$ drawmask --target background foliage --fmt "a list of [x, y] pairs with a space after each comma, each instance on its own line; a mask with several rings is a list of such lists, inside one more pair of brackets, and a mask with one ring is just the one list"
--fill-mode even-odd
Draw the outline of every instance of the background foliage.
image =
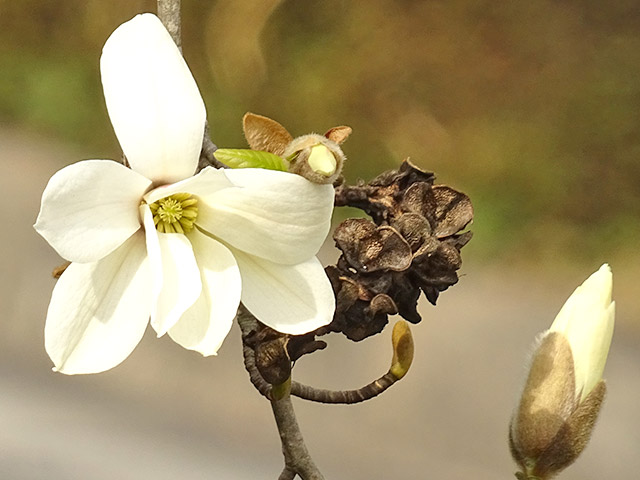
[[[348, 180], [368, 178], [410, 156], [418, 164], [437, 173], [440, 181], [469, 193], [476, 207], [475, 238], [466, 254], [489, 261], [518, 259], [527, 262], [583, 261], [604, 255], [629, 258], [640, 234], [640, 81], [640, 4], [633, 1], [600, 2], [589, 0], [524, 2], [371, 0], [366, 3], [343, 0], [304, 2], [272, 0], [210, 1], [184, 0], [183, 49], [207, 103], [214, 141], [224, 147], [245, 147], [239, 121], [246, 110], [274, 117], [297, 135], [348, 123], [355, 131], [346, 145]], [[98, 59], [103, 41], [116, 26], [141, 11], [155, 11], [154, 1], [44, 0], [0, 1], [0, 120], [74, 141], [107, 158], [117, 158], [120, 152], [106, 115], [99, 78]], [[61, 167], [73, 159], [59, 159]]]
[[[382, 397], [358, 406], [326, 408], [303, 402], [296, 404], [309, 446], [329, 478], [423, 478], [425, 470], [438, 479], [503, 478], [515, 469], [507, 449], [506, 429], [523, 380], [523, 362], [534, 336], [547, 327], [572, 290], [605, 261], [612, 263], [618, 319], [605, 375], [610, 391], [589, 448], [562, 479], [633, 478], [640, 469], [638, 346], [640, 310], [637, 287], [640, 192], [639, 138], [640, 6], [636, 1], [419, 1], [184, 0], [184, 51], [204, 95], [216, 143], [226, 148], [245, 147], [240, 120], [246, 110], [275, 117], [297, 135], [349, 123], [355, 132], [345, 145], [348, 179], [368, 178], [410, 155], [417, 164], [437, 172], [440, 180], [471, 195], [476, 209], [475, 238], [463, 251], [463, 279], [441, 297], [435, 309], [423, 302], [424, 321], [415, 328], [416, 360], [408, 377]], [[119, 158], [120, 152], [102, 100], [98, 61], [103, 42], [116, 26], [142, 11], [155, 11], [155, 0], [0, 0], [0, 192], [11, 201], [0, 236], [3, 254], [0, 264], [0, 410], [4, 413], [0, 449], [0, 470], [5, 478], [91, 479], [136, 478], [262, 478], [281, 469], [280, 445], [264, 400], [252, 389], [239, 359], [239, 331], [235, 327], [217, 357], [203, 358], [149, 332], [131, 357], [118, 368], [97, 376], [55, 376], [43, 347], [44, 320], [59, 256], [32, 230], [42, 191], [54, 170], [83, 158]], [[389, 366], [389, 331], [356, 345], [334, 334], [327, 349], [297, 364], [298, 379], [319, 387], [346, 389], [364, 385]]]

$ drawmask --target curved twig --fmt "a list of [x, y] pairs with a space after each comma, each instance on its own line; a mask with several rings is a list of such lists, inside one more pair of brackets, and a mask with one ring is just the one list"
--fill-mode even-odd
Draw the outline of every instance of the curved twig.
[[381, 394], [399, 380], [390, 372], [389, 372], [371, 383], [358, 389], [352, 390], [336, 391], [316, 388], [296, 382], [292, 382], [291, 391], [291, 395], [307, 400], [320, 403], [331, 404], [353, 404], [362, 402], [373, 398]]

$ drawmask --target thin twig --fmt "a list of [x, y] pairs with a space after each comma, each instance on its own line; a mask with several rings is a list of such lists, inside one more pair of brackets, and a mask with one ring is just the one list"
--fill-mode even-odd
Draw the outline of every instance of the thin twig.
[[[157, 0], [157, 8], [158, 16], [182, 53], [181, 34], [181, 0]], [[203, 138], [203, 144], [198, 168], [198, 172], [207, 166], [213, 166], [216, 168], [229, 168], [217, 160], [213, 154], [217, 148], [210, 137], [208, 122], [206, 121]]]
[[292, 480], [296, 477], [296, 472], [291, 470], [287, 467], [285, 467], [282, 472], [278, 478], [278, 480]]
[[371, 383], [358, 389], [339, 391], [319, 389], [296, 382], [292, 382], [291, 391], [291, 395], [307, 400], [320, 403], [333, 404], [353, 404], [363, 402], [380, 395], [399, 380], [390, 372], [389, 372]]
[[253, 315], [241, 304], [236, 317], [242, 333], [242, 339], [243, 355], [245, 368], [249, 374], [250, 380], [256, 389], [264, 396], [269, 399], [272, 387], [262, 377], [255, 363], [255, 353], [252, 347], [247, 344], [246, 340], [249, 335], [257, 329], [257, 321]]
[[[291, 382], [291, 395], [313, 402], [329, 404], [355, 404], [371, 399], [379, 395], [395, 384], [398, 380], [391, 372], [387, 372], [385, 375], [358, 389], [344, 391], [320, 389], [294, 381]], [[255, 351], [244, 341], [257, 327], [257, 320], [242, 305], [238, 312], [237, 319], [242, 331], [243, 343], [243, 355], [245, 368], [249, 374], [250, 381], [260, 394], [271, 400], [272, 387], [261, 375], [255, 363]]]
[[290, 395], [286, 395], [278, 400], [272, 400], [271, 405], [280, 436], [286, 466], [279, 478], [291, 479], [290, 472], [295, 472], [304, 480], [324, 480], [323, 476], [313, 461], [307, 449], [298, 424], [291, 400]]
[[208, 166], [212, 166], [216, 168], [230, 168], [215, 158], [214, 153], [217, 149], [217, 147], [213, 142], [210, 137], [210, 131], [208, 122], [206, 122], [205, 127], [203, 139], [203, 145], [198, 166], [198, 170], [202, 170], [204, 168]]
[[158, 16], [182, 53], [181, 36], [181, 0], [157, 0], [157, 6]]
[[303, 480], [320, 480], [324, 478], [313, 461], [307, 449], [294, 412], [289, 392], [282, 395], [278, 395], [279, 399], [274, 399], [275, 395], [271, 395], [273, 387], [263, 379], [255, 364], [255, 354], [252, 347], [247, 344], [246, 339], [257, 330], [258, 323], [255, 317], [241, 304], [236, 317], [242, 333], [244, 362], [252, 383], [260, 393], [270, 400], [273, 412], [281, 439], [282, 449], [285, 461], [285, 466], [278, 480], [292, 480], [297, 473]]

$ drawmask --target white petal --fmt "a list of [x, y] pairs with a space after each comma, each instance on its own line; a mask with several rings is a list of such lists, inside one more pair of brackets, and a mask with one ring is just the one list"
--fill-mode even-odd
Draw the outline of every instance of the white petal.
[[160, 249], [162, 268], [162, 288], [154, 309], [152, 309], [151, 324], [156, 331], [159, 337], [165, 334], [179, 319], [186, 310], [193, 305], [200, 295], [202, 286], [198, 269], [191, 244], [185, 235], [177, 233], [157, 233]]
[[158, 200], [177, 193], [189, 193], [198, 196], [209, 195], [219, 190], [234, 186], [227, 178], [223, 171], [211, 167], [207, 167], [196, 175], [176, 183], [162, 186], [154, 189], [145, 195], [144, 199], [149, 204], [153, 203]]
[[162, 291], [163, 281], [163, 267], [161, 250], [157, 231], [154, 224], [152, 212], [147, 204], [140, 205], [140, 215], [143, 220], [143, 224], [145, 232], [145, 238], [151, 278], [152, 288], [151, 318], [155, 319], [157, 315], [157, 311], [158, 299]]
[[123, 24], [114, 31], [105, 44], [101, 59], [101, 75], [107, 108], [118, 140], [132, 168], [158, 184], [171, 183], [189, 177], [195, 172], [201, 151], [206, 113], [204, 104], [194, 79], [180, 52], [159, 19], [154, 14], [142, 14]]
[[300, 176], [284, 172], [261, 169], [223, 170], [236, 187], [220, 190], [209, 195], [202, 196], [197, 223], [209, 232], [235, 248], [277, 263], [296, 264], [306, 260], [315, 255], [324, 241], [329, 230], [334, 198], [333, 186], [314, 184]]
[[601, 378], [608, 354], [613, 333], [615, 312], [615, 302], [611, 302], [612, 288], [612, 275], [610, 267], [605, 264], [576, 289], [563, 306], [549, 330], [562, 333], [568, 340], [573, 354], [576, 380], [576, 393], [581, 394], [581, 399], [585, 398]]
[[151, 292], [143, 233], [139, 232], [108, 256], [97, 262], [86, 264], [72, 263], [57, 282], [48, 311], [45, 329], [45, 346], [58, 371], [67, 374], [96, 373], [110, 369], [122, 362], [140, 341], [148, 323], [151, 304]]
[[171, 328], [168, 332], [172, 339], [185, 348], [197, 351], [206, 356], [216, 354], [232, 326], [240, 301], [241, 287], [240, 273], [236, 262], [231, 252], [223, 245], [200, 232], [195, 228], [189, 235], [201, 274], [202, 286], [202, 293], [194, 305], [186, 311], [175, 326]]
[[333, 290], [321, 264], [315, 257], [296, 265], [286, 265], [278, 264], [233, 250], [242, 275], [242, 302], [257, 319], [279, 332], [297, 335], [307, 333], [331, 322], [335, 309], [335, 299]]
[[79, 162], [64, 168], [53, 175], [43, 193], [40, 212], [34, 227], [62, 257], [73, 262], [85, 263], [97, 261], [112, 252], [140, 228], [138, 206], [146, 189], [151, 185], [151, 181], [139, 174], [113, 161], [107, 160], [88, 160]]

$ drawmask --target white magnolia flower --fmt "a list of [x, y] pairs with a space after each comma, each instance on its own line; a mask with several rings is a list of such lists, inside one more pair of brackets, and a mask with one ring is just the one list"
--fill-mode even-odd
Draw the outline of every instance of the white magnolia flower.
[[102, 372], [117, 365], [128, 356], [140, 340], [149, 321], [159, 336], [168, 333], [178, 344], [206, 355], [215, 354], [228, 332], [240, 301], [262, 322], [283, 333], [302, 334], [331, 322], [335, 306], [333, 292], [316, 254], [329, 230], [334, 191], [330, 185], [316, 185], [295, 174], [257, 169], [223, 170], [207, 168], [194, 176], [201, 149], [206, 112], [195, 81], [173, 41], [156, 16], [145, 13], [120, 26], [105, 43], [101, 60], [102, 81], [109, 115], [131, 169], [111, 160], [85, 160], [54, 173], [43, 194], [41, 208], [35, 227], [62, 257], [72, 262], [56, 284], [48, 310], [45, 331], [45, 346], [58, 371], [69, 374]]
[[563, 306], [550, 328], [548, 332], [557, 332], [563, 335], [568, 341], [572, 351], [575, 373], [575, 385], [576, 395], [581, 401], [585, 399], [602, 377], [611, 342], [614, 326], [615, 304], [612, 300], [612, 273], [608, 264], [604, 264], [598, 271], [594, 273], [580, 286], [576, 289]]

